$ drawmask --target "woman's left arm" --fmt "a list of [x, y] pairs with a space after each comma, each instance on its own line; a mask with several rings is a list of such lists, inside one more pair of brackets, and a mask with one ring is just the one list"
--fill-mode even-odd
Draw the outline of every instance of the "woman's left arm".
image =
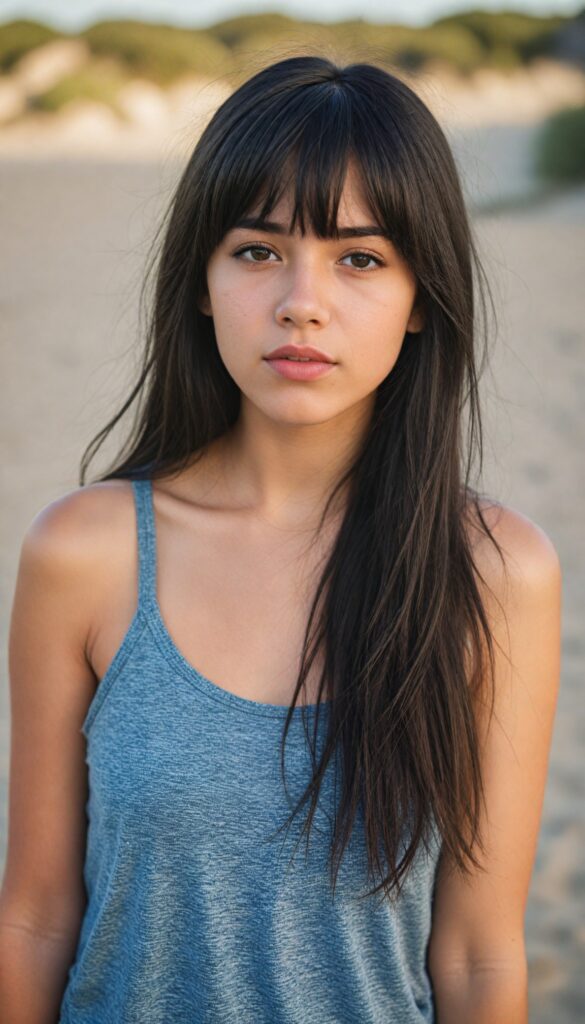
[[480, 858], [483, 869], [465, 877], [441, 861], [438, 865], [428, 963], [434, 990], [438, 1024], [528, 1024], [527, 964], [524, 935], [524, 918], [539, 831], [560, 677], [561, 570], [557, 553], [548, 536], [528, 518], [509, 508], [499, 506], [495, 518], [492, 509], [486, 517], [506, 557], [507, 575], [483, 541], [476, 562], [490, 589], [481, 590], [491, 624], [495, 661], [495, 713], [488, 730], [486, 717], [481, 724], [481, 758], [485, 791], [485, 805], [481, 828], [487, 854]]

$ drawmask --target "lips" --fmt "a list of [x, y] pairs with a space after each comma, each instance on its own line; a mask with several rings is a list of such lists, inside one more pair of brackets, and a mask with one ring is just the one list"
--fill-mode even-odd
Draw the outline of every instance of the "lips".
[[300, 360], [308, 360], [321, 363], [333, 363], [334, 361], [328, 354], [310, 346], [300, 346], [287, 344], [274, 350], [265, 357], [267, 360], [292, 358]]

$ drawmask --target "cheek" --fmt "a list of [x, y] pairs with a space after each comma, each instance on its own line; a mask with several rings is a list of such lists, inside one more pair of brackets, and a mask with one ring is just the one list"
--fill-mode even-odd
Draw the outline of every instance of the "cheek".
[[221, 335], [225, 341], [240, 320], [248, 315], [249, 289], [243, 289], [236, 279], [234, 268], [223, 260], [219, 260], [217, 264], [211, 263], [207, 270], [207, 288], [212, 309], [216, 335]]
[[389, 302], [387, 294], [382, 301], [365, 303], [359, 310], [355, 310], [350, 340], [350, 356], [356, 370], [363, 378], [384, 377], [391, 370], [397, 359], [403, 343], [411, 307], [409, 302], [405, 301], [404, 294], [400, 294]]
[[255, 338], [259, 341], [257, 332], [254, 328], [254, 312], [249, 298], [237, 296], [232, 293], [223, 295], [217, 292], [213, 298], [214, 318], [214, 326], [217, 344], [221, 355], [227, 360], [245, 360], [246, 356], [250, 354], [250, 342]]

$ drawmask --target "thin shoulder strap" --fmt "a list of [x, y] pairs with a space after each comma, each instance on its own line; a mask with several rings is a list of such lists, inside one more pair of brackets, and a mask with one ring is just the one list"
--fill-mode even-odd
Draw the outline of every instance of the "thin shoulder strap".
[[157, 599], [156, 592], [157, 570], [156, 547], [156, 531], [151, 480], [147, 478], [132, 480], [136, 512], [138, 547], [138, 593], [139, 607], [146, 609], [155, 606]]

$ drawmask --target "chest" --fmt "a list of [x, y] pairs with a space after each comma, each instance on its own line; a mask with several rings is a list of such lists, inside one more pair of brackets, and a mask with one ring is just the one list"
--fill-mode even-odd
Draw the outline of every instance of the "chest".
[[[216, 685], [251, 700], [286, 705], [291, 703], [300, 667], [300, 658], [311, 604], [329, 542], [324, 538], [310, 545], [305, 537], [275, 536], [273, 531], [267, 538], [246, 530], [220, 529], [202, 521], [198, 529], [188, 528], [159, 529], [157, 549], [157, 599], [161, 616], [172, 643], [195, 669]], [[101, 679], [132, 616], [135, 603], [135, 568], [127, 564], [115, 597], [112, 588], [97, 631], [93, 654], [94, 669]], [[323, 658], [320, 652], [313, 665], [297, 703], [315, 703]]]
[[[310, 582], [313, 566], [302, 559], [300, 552], [290, 545], [285, 548], [255, 546], [224, 550], [209, 548], [206, 553], [198, 551], [197, 568], [174, 564], [174, 572], [160, 575], [159, 605], [168, 630], [177, 646], [190, 663], [216, 684], [249, 699], [286, 705], [291, 701], [300, 665], [300, 658], [310, 602]], [[309, 679], [316, 686], [316, 672]]]

